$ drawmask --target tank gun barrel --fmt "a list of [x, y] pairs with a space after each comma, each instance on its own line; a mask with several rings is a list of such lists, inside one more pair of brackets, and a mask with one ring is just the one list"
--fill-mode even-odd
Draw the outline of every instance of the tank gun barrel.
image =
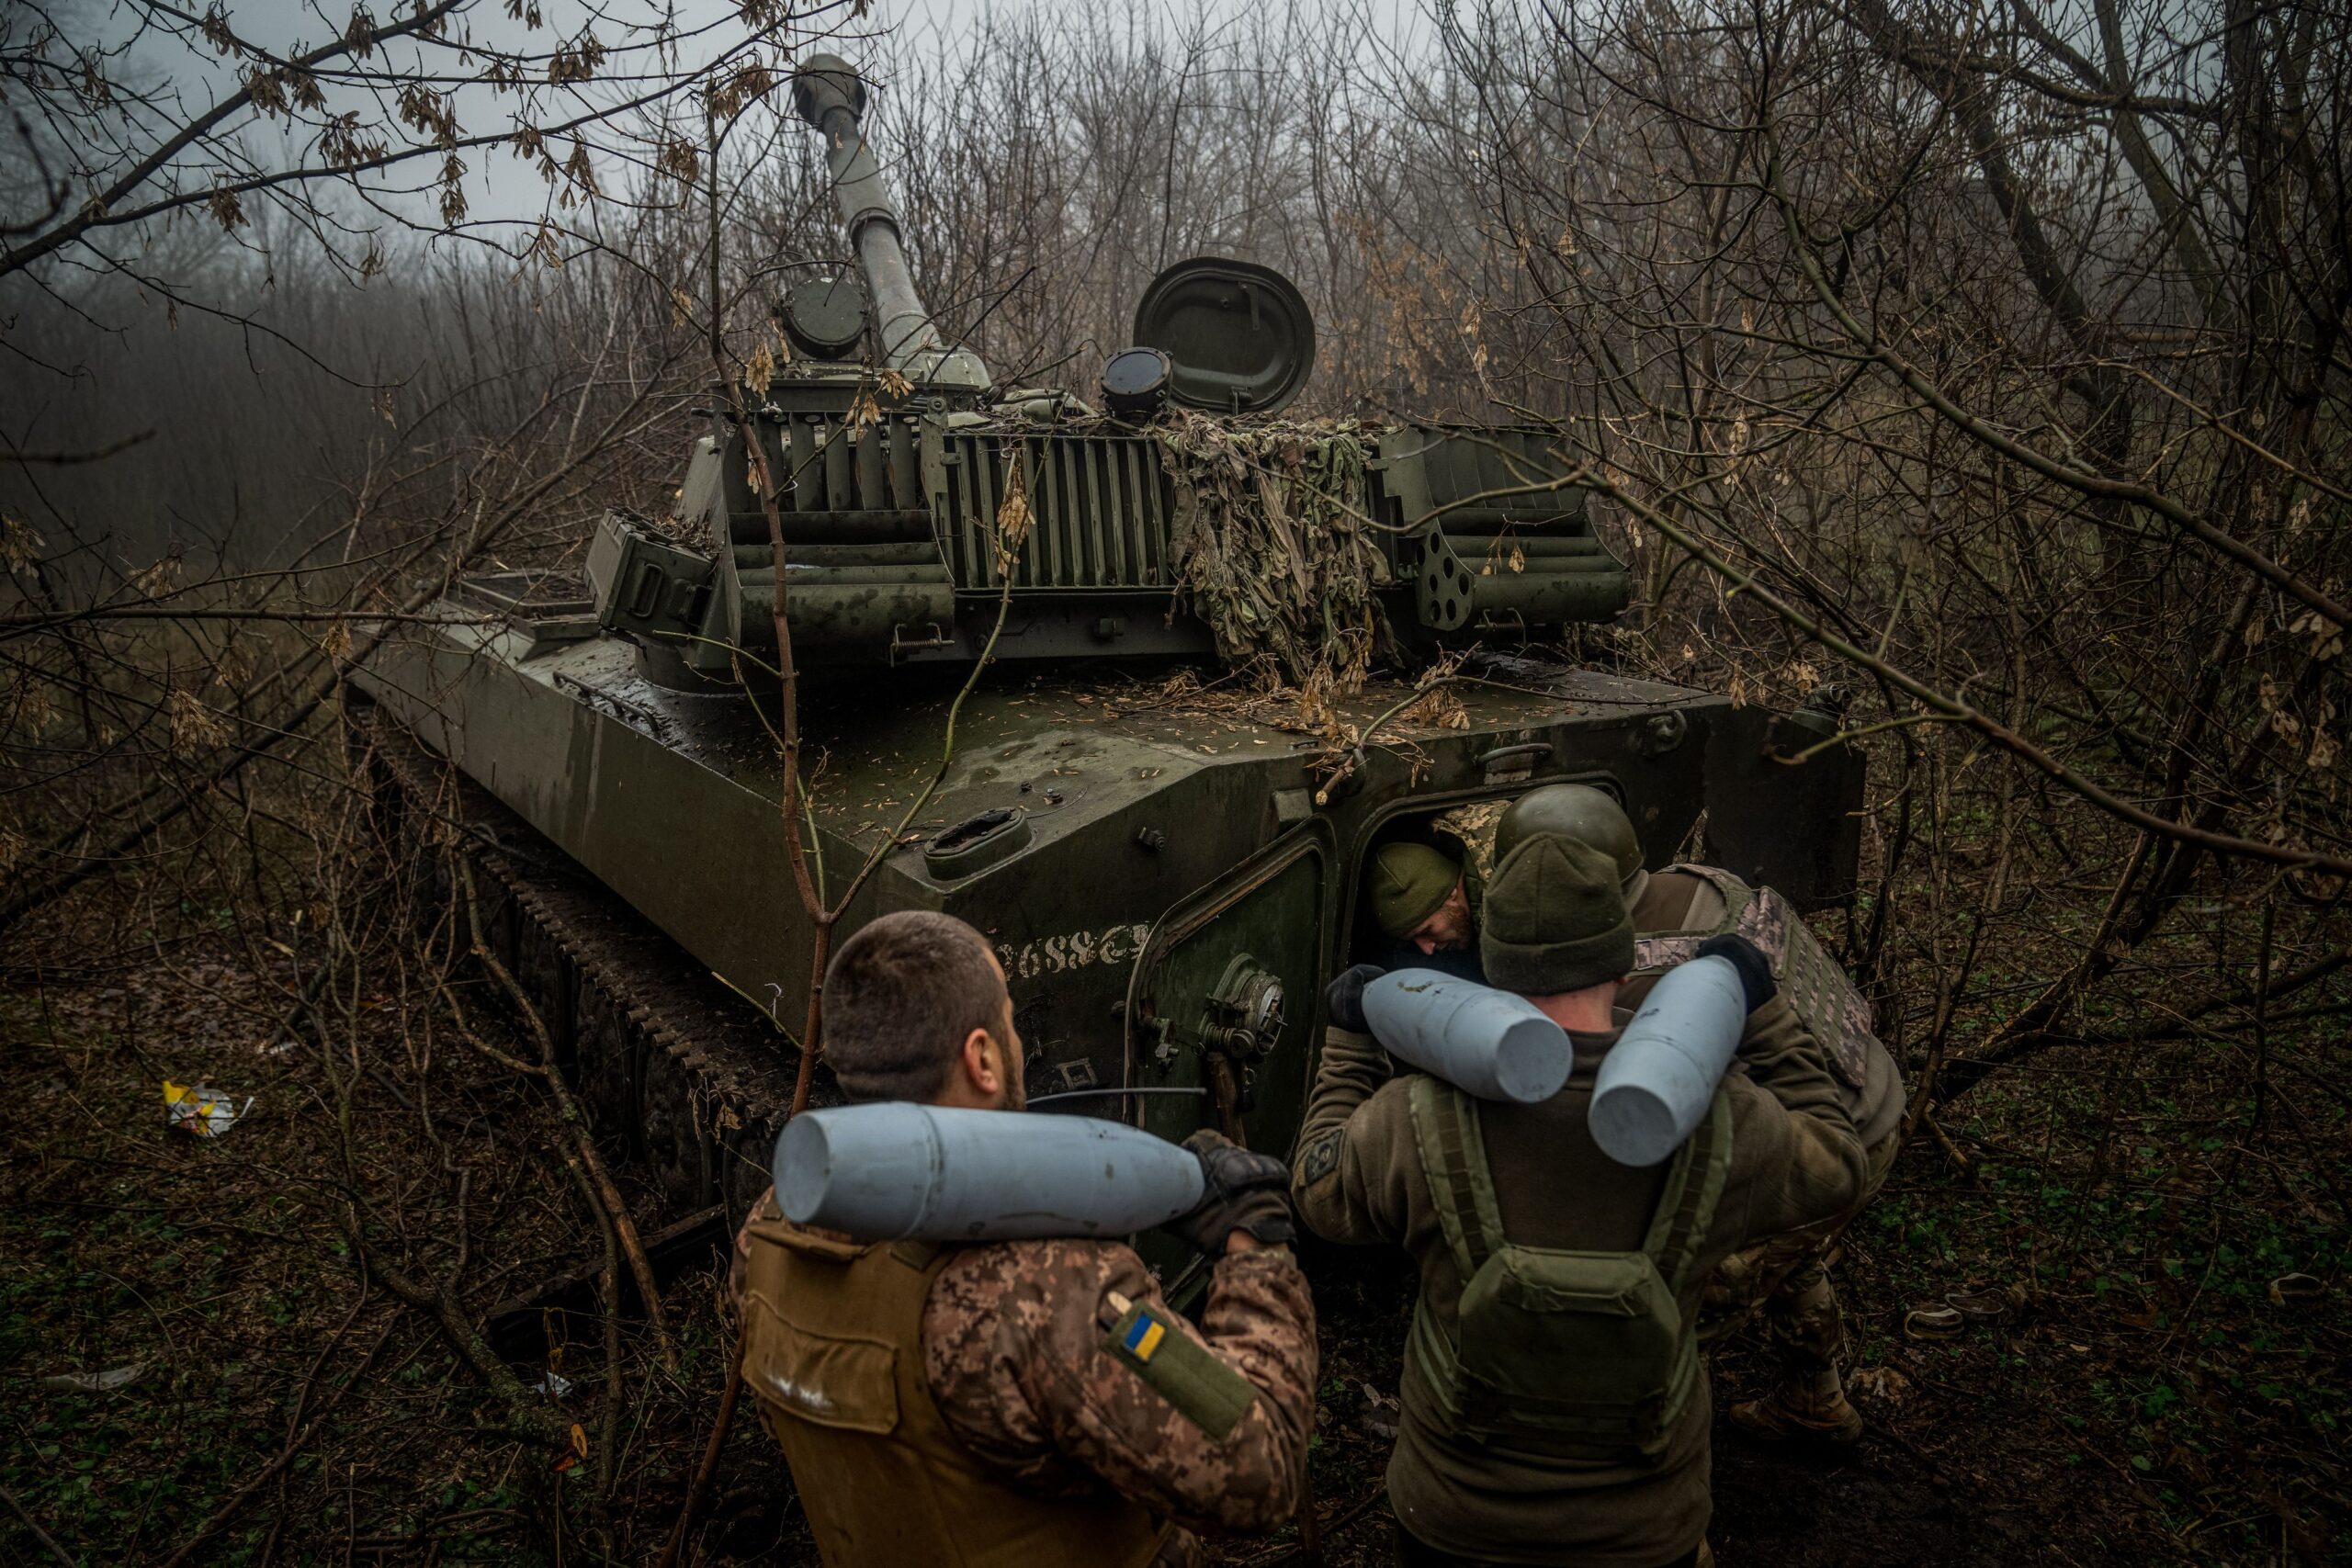
[[885, 364], [913, 379], [986, 390], [991, 383], [987, 368], [975, 354], [944, 341], [919, 297], [905, 258], [899, 214], [862, 124], [865, 100], [865, 85], [853, 67], [838, 56], [820, 53], [805, 59], [793, 76], [794, 103], [801, 117], [823, 135], [840, 209], [873, 298]]

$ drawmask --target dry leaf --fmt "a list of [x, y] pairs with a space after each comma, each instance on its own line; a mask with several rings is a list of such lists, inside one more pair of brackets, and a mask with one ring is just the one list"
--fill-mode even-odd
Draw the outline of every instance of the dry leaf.
[[1911, 1383], [1900, 1371], [1892, 1368], [1873, 1367], [1856, 1371], [1849, 1380], [1849, 1387], [1855, 1393], [1885, 1401], [1890, 1404], [1899, 1404], [1911, 1391]]
[[230, 733], [228, 727], [195, 695], [183, 689], [174, 689], [167, 703], [171, 750], [176, 755], [186, 756], [226, 741]]
[[43, 546], [40, 536], [28, 525], [13, 515], [0, 514], [0, 560], [12, 572], [31, 565], [39, 557]]

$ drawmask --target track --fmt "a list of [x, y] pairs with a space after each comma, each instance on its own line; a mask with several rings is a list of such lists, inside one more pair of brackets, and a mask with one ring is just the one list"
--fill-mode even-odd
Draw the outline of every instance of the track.
[[476, 870], [484, 934], [539, 1011], [598, 1141], [638, 1168], [657, 1190], [665, 1220], [678, 1220], [718, 1203], [740, 1216], [767, 1184], [773, 1143], [789, 1105], [797, 1063], [797, 1046], [753, 1007], [577, 866], [488, 792], [433, 753], [379, 711], [354, 723], [354, 736], [371, 754], [394, 841], [429, 863], [462, 852]]

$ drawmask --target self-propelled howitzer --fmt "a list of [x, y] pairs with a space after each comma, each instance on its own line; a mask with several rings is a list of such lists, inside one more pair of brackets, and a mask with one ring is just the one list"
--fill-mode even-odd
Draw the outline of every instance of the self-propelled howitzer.
[[[673, 1215], [746, 1201], [763, 1186], [810, 985], [811, 928], [788, 864], [786, 833], [801, 834], [828, 898], [880, 856], [832, 936], [895, 908], [944, 909], [987, 932], [1010, 975], [1031, 1096], [1174, 1137], [1220, 1124], [1276, 1153], [1293, 1143], [1320, 1036], [1320, 984], [1367, 939], [1358, 879], [1376, 844], [1441, 832], [1433, 817], [1556, 782], [1591, 782], [1624, 802], [1652, 866], [1668, 862], [1703, 818], [1710, 858], [1808, 905], [1842, 897], [1853, 882], [1860, 768], [1823, 710], [1780, 716], [1709, 694], [1571, 667], [1543, 652], [1567, 625], [1607, 620], [1627, 603], [1628, 574], [1592, 529], [1549, 431], [1425, 423], [1372, 426], [1278, 422], [1311, 369], [1314, 333], [1304, 298], [1275, 272], [1238, 259], [1199, 258], [1166, 269], [1137, 306], [1134, 336], [1087, 394], [995, 386], [978, 357], [941, 333], [916, 293], [854, 71], [820, 55], [795, 77], [795, 102], [823, 141], [861, 276], [806, 276], [775, 308], [792, 355], [737, 418], [729, 390], [716, 390], [669, 520], [607, 513], [587, 547], [584, 578], [526, 570], [469, 578], [443, 601], [443, 619], [387, 641], [358, 677], [354, 727], [395, 783], [419, 841], [464, 818], [484, 930], [558, 1035], [600, 1135], [641, 1158]], [[1283, 704], [1217, 697], [1246, 687], [1238, 664], [1289, 675], [1383, 670], [1333, 703], [1337, 728], [1282, 722]], [[805, 819], [783, 821], [773, 671], [781, 591], [798, 675]], [[1433, 705], [1410, 701], [1433, 655], [1465, 653]], [[999, 666], [981, 673], [944, 746], [948, 705], [985, 651]]]

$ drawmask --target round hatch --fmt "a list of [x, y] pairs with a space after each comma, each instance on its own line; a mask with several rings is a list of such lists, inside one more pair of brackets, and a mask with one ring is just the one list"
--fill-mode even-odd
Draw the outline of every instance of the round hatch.
[[1180, 262], [1163, 270], [1144, 292], [1135, 321], [1135, 343], [1164, 352], [1171, 364], [1168, 393], [1177, 403], [1217, 413], [1271, 412], [1291, 401], [1314, 367], [1315, 338], [1310, 312], [1299, 289], [1272, 268], [1226, 258], [1200, 257]]
[[1115, 415], [1148, 415], [1157, 412], [1169, 396], [1169, 385], [1173, 367], [1170, 356], [1159, 349], [1140, 346], [1122, 350], [1107, 361], [1100, 382], [1106, 406]]
[[775, 314], [796, 352], [820, 360], [844, 360], [856, 357], [868, 324], [865, 302], [857, 284], [845, 276], [819, 276], [799, 280], [786, 293]]

